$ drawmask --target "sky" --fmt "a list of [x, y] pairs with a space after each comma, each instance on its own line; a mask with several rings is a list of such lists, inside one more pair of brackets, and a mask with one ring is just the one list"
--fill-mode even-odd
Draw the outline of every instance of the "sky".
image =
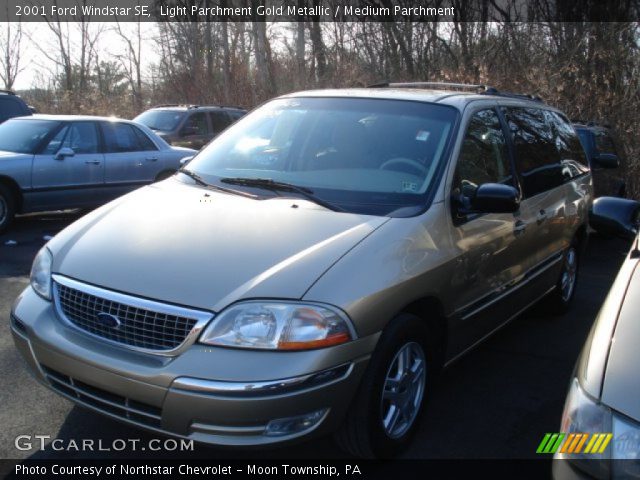
[[[24, 90], [39, 86], [43, 86], [40, 79], [50, 77], [53, 64], [42, 51], [45, 50], [51, 56], [57, 56], [56, 39], [46, 23], [38, 22], [22, 23], [23, 33], [21, 47], [20, 71], [14, 85], [14, 90]], [[115, 24], [105, 23], [100, 24], [96, 23], [93, 28], [103, 27], [100, 44], [99, 55], [102, 60], [110, 56], [125, 52], [126, 47], [123, 39], [113, 31]], [[156, 32], [156, 23], [142, 23], [143, 37], [143, 65], [147, 66], [156, 61], [159, 57], [154, 44], [151, 40]], [[122, 23], [123, 31], [131, 31], [137, 25], [133, 23]], [[7, 23], [0, 23], [0, 35], [4, 36]], [[71, 40], [78, 39], [79, 35], [73, 35]]]

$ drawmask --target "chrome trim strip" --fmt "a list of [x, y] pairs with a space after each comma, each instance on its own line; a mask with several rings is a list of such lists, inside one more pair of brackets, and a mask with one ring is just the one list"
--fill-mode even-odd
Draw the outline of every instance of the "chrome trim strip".
[[490, 337], [495, 333], [504, 327], [521, 314], [554, 290], [555, 290], [556, 286], [554, 285], [534, 300], [519, 310], [505, 321], [485, 335], [470, 346], [446, 362], [443, 368], [446, 368], [463, 356], [468, 352], [476, 347], [482, 343]]
[[[490, 293], [486, 297], [493, 297], [486, 302], [480, 305], [469, 312], [462, 315], [462, 320], [466, 320], [518, 290], [562, 260], [563, 256], [563, 251], [559, 254], [555, 254], [544, 260], [524, 274], [522, 279], [514, 285], [509, 287], [501, 293], [494, 297], [494, 295], [501, 289], [506, 287], [504, 285]], [[460, 308], [457, 313], [469, 308], [469, 306]], [[472, 303], [471, 308], [475, 304], [482, 301], [481, 299]]]
[[[238, 382], [209, 380], [190, 377], [179, 377], [174, 380], [170, 388], [205, 394], [222, 395], [263, 395], [278, 394], [310, 388], [324, 387], [340, 381], [348, 377], [352, 373], [354, 366], [353, 362], [321, 371], [301, 376], [269, 381], [253, 382]], [[313, 382], [316, 378], [346, 367], [346, 371], [338, 377], [323, 381]]]
[[[162, 356], [174, 356], [180, 354], [195, 342], [204, 328], [215, 315], [211, 312], [172, 305], [129, 295], [105, 289], [81, 282], [59, 274], [52, 274], [54, 305], [59, 318], [68, 326], [78, 332], [106, 343], [126, 349], [144, 353]], [[196, 319], [196, 323], [183, 342], [175, 348], [168, 350], [158, 350], [145, 348], [118, 342], [84, 330], [67, 318], [62, 310], [57, 285], [60, 284], [84, 293], [131, 306], [164, 314]]]

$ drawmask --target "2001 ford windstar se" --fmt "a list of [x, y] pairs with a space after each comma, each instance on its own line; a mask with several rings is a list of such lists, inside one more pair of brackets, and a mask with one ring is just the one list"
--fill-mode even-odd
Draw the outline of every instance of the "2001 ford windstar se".
[[592, 187], [588, 164], [575, 132], [562, 113], [536, 99], [472, 85], [390, 84], [368, 89], [301, 92], [269, 101], [224, 132], [172, 177], [119, 198], [68, 226], [39, 252], [33, 264], [30, 286], [18, 297], [10, 317], [15, 343], [38, 379], [66, 398], [114, 418], [158, 432], [214, 444], [246, 446], [288, 441], [334, 431], [341, 447], [360, 456], [392, 456], [407, 444], [416, 428], [422, 406], [438, 371], [542, 297], [557, 313], [567, 309], [574, 294]]

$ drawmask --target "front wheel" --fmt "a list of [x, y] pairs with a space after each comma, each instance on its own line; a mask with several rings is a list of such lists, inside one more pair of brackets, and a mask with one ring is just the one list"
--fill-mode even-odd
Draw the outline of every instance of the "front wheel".
[[353, 455], [366, 458], [389, 458], [394, 456], [406, 447], [416, 430], [425, 398], [431, 384], [432, 371], [428, 345], [429, 340], [427, 330], [422, 320], [413, 315], [403, 314], [395, 318], [384, 331], [368, 365], [367, 370], [341, 429], [336, 435], [336, 441], [342, 449]]
[[13, 221], [16, 211], [16, 201], [10, 189], [3, 184], [0, 183], [0, 233], [5, 232]]

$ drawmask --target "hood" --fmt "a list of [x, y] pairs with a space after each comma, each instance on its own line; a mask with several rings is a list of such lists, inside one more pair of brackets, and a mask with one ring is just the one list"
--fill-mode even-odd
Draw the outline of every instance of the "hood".
[[164, 182], [139, 189], [104, 206], [79, 220], [56, 236], [49, 244], [54, 256], [53, 272], [117, 291], [187, 306], [218, 311], [234, 301], [245, 298], [301, 298], [317, 278], [350, 249], [385, 222], [388, 218], [333, 212], [305, 200], [287, 198], [259, 200], [218, 192], [184, 184], [174, 177]]
[[611, 345], [605, 373], [602, 394], [602, 401], [612, 408], [640, 422], [640, 374], [638, 370], [640, 363], [640, 349], [638, 345], [640, 341], [640, 320], [637, 315], [640, 310], [640, 267], [636, 266], [630, 281], [623, 303], [621, 307]]

